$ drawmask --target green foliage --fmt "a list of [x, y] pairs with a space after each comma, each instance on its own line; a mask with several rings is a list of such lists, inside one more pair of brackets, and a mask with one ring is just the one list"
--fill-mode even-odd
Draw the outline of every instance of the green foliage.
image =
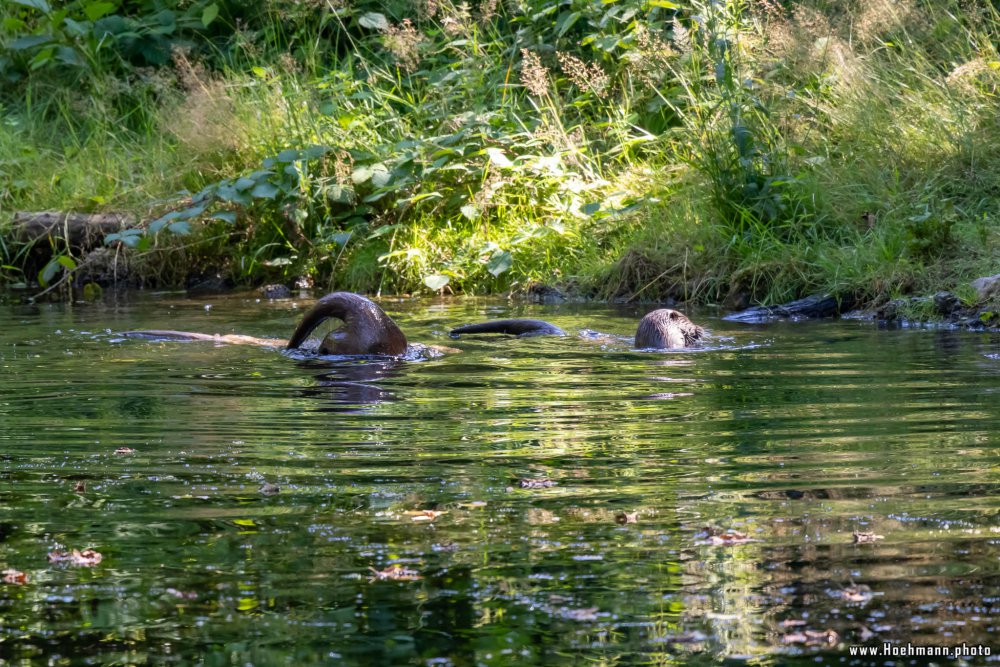
[[[989, 209], [999, 172], [997, 17], [990, 9], [965, 13], [957, 4], [920, 2], [899, 9], [875, 2], [762, 4], [733, 0], [523, 0], [518, 3], [346, 3], [78, 0], [58, 5], [26, 0], [0, 8], [0, 74], [10, 83], [0, 95], [0, 202], [4, 207], [134, 211], [144, 223], [107, 239], [142, 258], [143, 268], [176, 261], [176, 270], [154, 269], [154, 281], [212, 268], [244, 282], [312, 277], [316, 283], [372, 290], [495, 291], [560, 280], [599, 295], [717, 299], [743, 291], [755, 299], [776, 300], [818, 289], [855, 290], [876, 298], [922, 288], [947, 272], [942, 263], [962, 261], [962, 271], [986, 270], [998, 239]], [[24, 252], [7, 242], [3, 263], [15, 267]], [[44, 266], [51, 280], [65, 265]]]

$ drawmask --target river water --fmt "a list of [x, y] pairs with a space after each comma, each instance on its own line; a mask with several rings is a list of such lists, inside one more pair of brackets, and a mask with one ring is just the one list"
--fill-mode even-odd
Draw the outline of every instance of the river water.
[[[988, 646], [992, 656], [967, 657], [965, 664], [994, 663], [1000, 646], [1000, 335], [942, 330], [883, 330], [864, 322], [780, 323], [748, 326], [694, 313], [713, 335], [702, 350], [635, 352], [629, 340], [643, 309], [592, 305], [537, 306], [478, 299], [424, 300], [384, 299], [381, 304], [413, 341], [454, 348], [438, 358], [416, 361], [323, 359], [258, 347], [125, 339], [118, 332], [151, 327], [286, 338], [311, 300], [261, 301], [246, 294], [192, 299], [172, 294], [130, 294], [97, 305], [0, 305], [0, 570], [14, 571], [0, 587], [0, 664], [412, 665], [841, 664], [932, 664], [923, 658], [852, 658], [850, 645]], [[447, 337], [451, 326], [511, 315], [546, 318], [572, 334], [563, 338]], [[48, 554], [90, 548], [103, 556], [97, 565], [49, 562]]]

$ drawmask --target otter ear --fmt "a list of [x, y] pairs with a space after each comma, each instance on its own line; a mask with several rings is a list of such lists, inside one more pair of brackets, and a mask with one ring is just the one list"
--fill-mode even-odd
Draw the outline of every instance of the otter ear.
[[680, 313], [676, 311], [671, 311], [670, 314], [670, 319], [674, 320], [679, 319]]

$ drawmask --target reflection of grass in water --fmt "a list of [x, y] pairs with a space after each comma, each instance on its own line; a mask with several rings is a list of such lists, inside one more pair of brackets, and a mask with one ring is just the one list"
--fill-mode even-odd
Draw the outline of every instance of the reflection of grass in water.
[[[160, 656], [158, 632], [181, 638], [177, 652], [203, 650], [202, 638], [245, 660], [338, 652], [359, 663], [386, 656], [386, 637], [398, 637], [403, 656], [432, 645], [436, 655], [462, 655], [524, 644], [540, 664], [543, 649], [611, 662], [641, 655], [663, 663], [783, 651], [781, 621], [809, 616], [810, 630], [834, 629], [849, 643], [869, 616], [885, 614], [878, 639], [907, 640], [961, 619], [961, 637], [978, 644], [988, 632], [974, 609], [992, 584], [991, 549], [995, 511], [992, 435], [996, 420], [974, 337], [960, 336], [954, 346], [928, 332], [873, 332], [852, 323], [752, 329], [767, 347], [661, 355], [595, 349], [583, 340], [464, 342], [463, 351], [426, 363], [402, 363], [373, 384], [398, 400], [346, 405], [341, 394], [317, 391], [328, 377], [344, 379], [359, 364], [303, 363], [257, 348], [122, 343], [51, 332], [70, 329], [75, 313], [41, 312], [0, 331], [1, 339], [39, 341], [2, 358], [17, 381], [0, 386], [0, 418], [4, 423], [0, 558], [38, 582], [6, 602], [8, 623], [66, 634], [64, 646], [108, 653], [95, 633]], [[95, 546], [106, 560], [90, 572], [52, 570], [38, 562], [55, 540], [69, 547]], [[201, 320], [244, 330], [258, 307], [228, 311], [218, 305]], [[729, 547], [704, 544], [705, 526], [746, 533], [756, 541]], [[367, 581], [395, 562], [420, 573], [420, 581]], [[628, 330], [636, 318], [578, 315], [611, 331]], [[862, 603], [834, 597], [852, 582], [871, 587], [872, 599]], [[141, 328], [163, 313], [120, 314], [128, 328]], [[862, 528], [886, 536], [875, 544], [852, 544], [852, 533]], [[551, 478], [557, 486], [521, 490], [514, 479]], [[52, 651], [51, 637], [33, 636], [8, 641]], [[407, 511], [446, 510], [429, 523], [413, 521]], [[465, 316], [458, 303], [434, 314], [448, 321]], [[282, 487], [273, 497], [259, 493], [262, 479]], [[637, 524], [618, 523], [620, 511], [638, 511]], [[663, 389], [688, 395], [649, 401]], [[122, 444], [137, 450], [126, 458], [112, 454]], [[86, 494], [71, 490], [78, 479], [87, 480]], [[928, 623], [917, 628], [908, 620], [919, 613]]]

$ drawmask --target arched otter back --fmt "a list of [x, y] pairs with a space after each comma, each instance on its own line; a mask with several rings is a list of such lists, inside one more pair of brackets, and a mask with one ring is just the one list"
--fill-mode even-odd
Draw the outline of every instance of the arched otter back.
[[545, 321], [534, 319], [504, 319], [463, 326], [451, 330], [449, 335], [495, 333], [522, 336], [549, 335], [566, 335], [563, 330]]
[[643, 317], [638, 326], [635, 338], [635, 348], [646, 348], [669, 349], [688, 347], [698, 341], [705, 333], [703, 329], [692, 322], [684, 314], [672, 309], [661, 309], [650, 312]]
[[287, 349], [296, 349], [321, 323], [330, 318], [336, 318], [345, 322], [341, 328], [325, 337], [319, 348], [320, 354], [339, 355], [376, 355], [399, 356], [405, 354], [407, 347], [406, 337], [392, 319], [384, 313], [378, 305], [363, 296], [347, 292], [335, 292], [322, 297], [303, 317], [288, 343]]

